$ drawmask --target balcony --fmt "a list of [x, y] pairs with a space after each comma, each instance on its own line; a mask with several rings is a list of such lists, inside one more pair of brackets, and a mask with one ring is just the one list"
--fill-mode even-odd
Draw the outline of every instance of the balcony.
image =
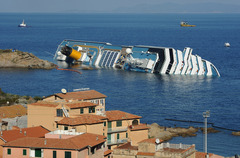
[[126, 132], [128, 128], [126, 127], [119, 127], [115, 128], [108, 128], [108, 132], [106, 133], [113, 133]]
[[126, 139], [120, 139], [116, 140], [108, 140], [107, 143], [109, 145], [114, 145], [126, 143], [128, 140]]

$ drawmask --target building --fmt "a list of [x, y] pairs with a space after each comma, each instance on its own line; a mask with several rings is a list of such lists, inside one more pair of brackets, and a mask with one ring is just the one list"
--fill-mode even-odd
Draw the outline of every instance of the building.
[[[45, 134], [50, 132], [49, 130], [41, 126], [35, 126], [37, 127], [23, 128], [21, 129], [15, 126], [13, 130], [9, 130], [1, 131], [0, 138], [0, 145], [16, 140], [20, 138], [29, 137], [44, 138]], [[2, 146], [0, 146], [0, 158], [2, 155], [3, 151]]]
[[27, 110], [24, 106], [20, 105], [12, 105], [10, 106], [4, 106], [0, 107], [0, 118], [11, 118], [18, 117], [22, 116], [27, 115]]
[[148, 131], [149, 127], [145, 124], [140, 123], [141, 116], [139, 116], [125, 112], [117, 110], [109, 111], [105, 111], [105, 100], [106, 96], [94, 90], [88, 90], [90, 91], [85, 91], [62, 93], [55, 94], [47, 97], [41, 101], [35, 102], [37, 103], [28, 104], [28, 127], [37, 126], [41, 125], [51, 130], [51, 131], [58, 130], [69, 130], [77, 132], [91, 133], [96, 134], [102, 135], [107, 137], [108, 148], [112, 149], [120, 144], [130, 141], [134, 144], [144, 139], [148, 139]]
[[7, 143], [3, 145], [3, 158], [17, 158], [34, 157], [57, 158], [103, 158], [107, 150], [105, 143], [105, 136], [87, 133], [77, 135], [67, 135], [61, 134], [62, 137], [56, 137], [52, 134], [46, 136], [46, 138], [42, 138], [26, 137], [15, 140]]
[[195, 145], [191, 145], [177, 144], [164, 143], [163, 141], [158, 139], [153, 138], [151, 139], [146, 139], [138, 143], [138, 146], [134, 146], [130, 143], [129, 142], [125, 144], [119, 146], [113, 150], [112, 157], [115, 158], [173, 158], [171, 157], [178, 158], [195, 158], [196, 151], [195, 149]]

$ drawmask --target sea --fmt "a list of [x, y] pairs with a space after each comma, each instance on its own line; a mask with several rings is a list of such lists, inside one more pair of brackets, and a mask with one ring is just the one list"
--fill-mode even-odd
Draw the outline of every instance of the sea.
[[[210, 116], [207, 119], [210, 128], [214, 124], [220, 132], [218, 133], [209, 133], [207, 136], [207, 146], [208, 152], [228, 157], [240, 154], [240, 136], [233, 136], [232, 131], [240, 131], [240, 26], [240, 14], [135, 14], [98, 14], [28, 13], [0, 13], [0, 49], [15, 49], [31, 53], [42, 59], [59, 64], [60, 67], [81, 71], [82, 74], [70, 71], [62, 71], [54, 69], [50, 70], [17, 69], [15, 68], [0, 69], [0, 88], [5, 92], [19, 95], [38, 96], [48, 96], [56, 93], [60, 93], [63, 87], [68, 91], [85, 88], [94, 89], [106, 95], [106, 110], [120, 110], [142, 116], [141, 122], [149, 124], [156, 123], [162, 126], [173, 127], [204, 127], [204, 120], [203, 113], [210, 110]], [[64, 39], [84, 40], [89, 41], [107, 42], [117, 45], [145, 45], [167, 47], [171, 47], [175, 49], [182, 50], [186, 47], [194, 48], [192, 53], [198, 55], [214, 64], [220, 73], [221, 77], [192, 76], [188, 75], [170, 75], [148, 74], [144, 73], [110, 69], [99, 69], [85, 70], [78, 66], [68, 67], [64, 63], [59, 63], [53, 59], [55, 53], [58, 46]], [[200, 130], [195, 137], [176, 137], [170, 140], [171, 143], [195, 144], [198, 151], [204, 152], [204, 135]], [[196, 27], [180, 27], [180, 21], [189, 21], [187, 23], [196, 25]], [[19, 29], [18, 25], [24, 20], [28, 27]], [[225, 42], [230, 42], [230, 47], [223, 46]]]

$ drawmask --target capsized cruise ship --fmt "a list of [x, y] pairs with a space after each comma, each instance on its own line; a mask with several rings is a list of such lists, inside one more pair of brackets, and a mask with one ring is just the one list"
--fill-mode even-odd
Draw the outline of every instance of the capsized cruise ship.
[[64, 61], [71, 64], [78, 63], [95, 67], [100, 68], [111, 68], [142, 72], [150, 73], [163, 74], [195, 75], [216, 76], [220, 76], [220, 75], [216, 67], [210, 62], [204, 59], [197, 55], [193, 55], [191, 48], [187, 47], [182, 51], [167, 47], [148, 46], [142, 45], [131, 46], [119, 45], [112, 45], [111, 43], [99, 42], [86, 41], [74, 40], [63, 40], [61, 44], [59, 45], [54, 58], [59, 61]]

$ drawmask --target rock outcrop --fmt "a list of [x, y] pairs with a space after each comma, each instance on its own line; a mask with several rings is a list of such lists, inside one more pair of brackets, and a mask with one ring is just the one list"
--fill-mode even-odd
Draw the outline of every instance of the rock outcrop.
[[187, 128], [177, 127], [172, 127], [168, 128], [168, 127], [159, 126], [158, 124], [154, 123], [148, 126], [150, 127], [149, 133], [149, 137], [152, 137], [161, 139], [166, 141], [172, 139], [174, 137], [182, 136], [183, 137], [192, 136], [196, 136], [196, 134], [195, 133], [200, 129], [192, 127]]
[[0, 68], [21, 68], [38, 69], [52, 69], [57, 67], [55, 64], [45, 60], [40, 59], [31, 53], [24, 52], [16, 50], [17, 51], [13, 51], [10, 49], [6, 50], [0, 50]]
[[232, 132], [232, 135], [236, 136], [240, 136], [240, 131], [236, 132]]

